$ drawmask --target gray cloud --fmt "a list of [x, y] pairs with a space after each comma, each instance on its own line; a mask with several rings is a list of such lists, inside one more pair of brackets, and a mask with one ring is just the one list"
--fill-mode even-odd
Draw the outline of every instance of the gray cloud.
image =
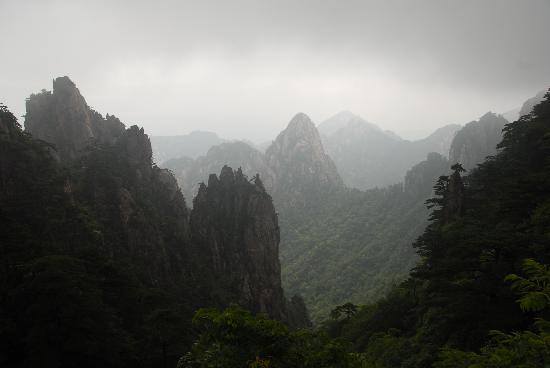
[[51, 86], [51, 78], [68, 74], [77, 84], [91, 106], [103, 113], [114, 113], [127, 123], [138, 123], [152, 134], [178, 134], [197, 129], [214, 130], [229, 138], [267, 139], [274, 136], [298, 110], [319, 121], [343, 109], [351, 110], [380, 125], [409, 137], [418, 137], [446, 123], [463, 123], [478, 117], [488, 110], [503, 112], [516, 106], [539, 90], [550, 86], [550, 2], [546, 0], [384, 1], [251, 1], [142, 1], [14, 1], [0, 0], [2, 45], [0, 99], [19, 115], [24, 114], [24, 99], [31, 93]]

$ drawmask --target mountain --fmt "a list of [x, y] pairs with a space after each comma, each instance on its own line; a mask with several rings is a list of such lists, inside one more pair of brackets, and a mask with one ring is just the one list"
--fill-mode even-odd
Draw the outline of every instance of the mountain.
[[319, 125], [323, 130], [323, 144], [328, 154], [334, 161], [339, 172], [347, 186], [359, 189], [366, 189], [385, 186], [398, 183], [402, 180], [407, 170], [415, 164], [423, 160], [429, 152], [437, 152], [443, 155], [447, 155], [453, 136], [460, 127], [456, 125], [448, 125], [439, 129], [427, 138], [416, 141], [409, 141], [403, 140], [390, 133], [383, 131], [378, 127], [350, 113], [341, 113]]
[[534, 106], [541, 102], [544, 98], [546, 91], [543, 90], [539, 92], [534, 96], [530, 98], [523, 103], [522, 107], [518, 107], [505, 112], [501, 114], [508, 122], [513, 122], [517, 120], [522, 116], [527, 114], [531, 112]]
[[449, 156], [451, 163], [459, 163], [467, 170], [471, 170], [484, 161], [487, 156], [494, 156], [497, 152], [497, 145], [502, 139], [502, 131], [508, 122], [503, 116], [488, 112], [477, 121], [473, 121], [465, 125], [456, 135], [450, 147]]
[[225, 140], [221, 138], [215, 133], [203, 131], [194, 131], [186, 135], [170, 136], [151, 136], [151, 144], [153, 149], [155, 162], [162, 163], [171, 159], [176, 159], [182, 157], [196, 158], [207, 153], [210, 148], [216, 145], [223, 143]]
[[550, 192], [549, 138], [550, 132], [550, 92], [545, 99], [526, 115], [506, 127], [496, 155], [485, 160], [465, 177], [464, 169], [459, 165], [453, 165], [453, 174], [440, 177], [434, 187], [435, 195], [429, 202], [432, 207], [429, 225], [414, 244], [421, 259], [407, 279], [379, 302], [355, 309], [357, 313], [348, 318], [333, 319], [327, 328], [331, 335], [353, 344], [355, 352], [361, 352], [366, 364], [379, 367], [516, 367], [524, 366], [541, 367], [548, 363], [549, 347], [542, 342], [548, 340], [549, 289], [544, 280], [549, 278], [550, 242], [548, 235]]
[[[254, 313], [262, 312], [279, 319], [284, 319], [286, 314], [281, 278], [278, 247], [280, 239], [278, 221], [271, 198], [266, 192], [258, 176], [252, 182], [239, 170], [235, 171], [224, 165], [219, 176], [211, 173], [207, 185], [201, 184], [194, 200], [190, 224], [192, 229], [191, 236], [194, 244], [201, 249], [207, 251], [207, 264], [212, 264], [210, 271], [213, 281], [211, 294], [217, 295], [223, 306], [235, 301]], [[235, 300], [236, 294], [240, 299]]]
[[274, 318], [297, 323], [308, 323], [303, 304], [285, 300], [281, 286], [279, 255], [279, 224], [271, 199], [258, 178], [253, 184], [240, 172], [224, 167], [219, 177], [211, 176], [207, 187], [201, 187], [193, 210], [189, 211], [173, 174], [153, 164], [151, 144], [143, 129], [136, 126], [127, 128], [114, 117], [105, 118], [90, 109], [74, 84], [66, 77], [55, 79], [53, 91], [32, 95], [27, 102], [29, 109], [24, 133], [11, 113], [3, 105], [0, 112], [0, 211], [4, 266], [0, 272], [2, 304], [0, 319], [8, 329], [1, 335], [9, 349], [0, 359], [9, 366], [33, 365], [80, 366], [154, 366], [174, 364], [184, 346], [190, 345], [194, 332], [190, 327], [191, 316], [198, 307], [222, 307], [238, 302], [255, 313], [264, 312]]
[[270, 145], [264, 154], [245, 142], [228, 142], [212, 147], [205, 156], [201, 156], [194, 160], [186, 157], [167, 161], [163, 166], [173, 171], [187, 197], [190, 198], [196, 194], [200, 182], [205, 182], [211, 172], [217, 172], [225, 165], [240, 167], [243, 173], [251, 177], [259, 173], [264, 186], [273, 197], [278, 209], [284, 206], [292, 207], [305, 206], [312, 203], [319, 194], [338, 189], [343, 187], [342, 181], [333, 162], [324, 150], [318, 131], [307, 115], [300, 113], [293, 117], [287, 126]]
[[235, 142], [227, 142], [214, 146], [208, 150], [207, 154], [194, 159], [186, 157], [168, 160], [163, 165], [174, 173], [183, 192], [186, 198], [192, 198], [196, 195], [200, 182], [207, 182], [210, 174], [219, 172], [225, 165], [240, 168], [244, 174], [252, 177], [259, 172], [264, 184], [269, 190], [273, 187], [274, 173], [268, 168], [263, 154], [244, 142], [237, 141]]
[[539, 92], [534, 96], [525, 101], [521, 108], [519, 112], [519, 116], [516, 118], [519, 118], [532, 112], [533, 108], [537, 105], [544, 100], [545, 94], [548, 92], [544, 90]]
[[[382, 189], [375, 189], [364, 192], [345, 188], [334, 164], [323, 148], [323, 144], [315, 126], [306, 115], [300, 113], [295, 116], [267, 150], [265, 155], [243, 142], [224, 143], [211, 148], [207, 155], [193, 160], [186, 158], [168, 161], [166, 166], [171, 169], [186, 192], [196, 193], [202, 182], [209, 182], [209, 173], [217, 171], [225, 165], [240, 167], [242, 172], [250, 178], [259, 173], [265, 188], [273, 197], [281, 231], [281, 259], [283, 286], [288, 293], [302, 295], [317, 321], [326, 316], [332, 306], [344, 299], [357, 302], [369, 298], [379, 298], [396, 282], [402, 279], [417, 260], [410, 245], [426, 224], [428, 213], [423, 203], [430, 195], [434, 180], [449, 170], [447, 159], [437, 153], [430, 153], [400, 179], [406, 183]], [[442, 135], [435, 134], [429, 143], [433, 148], [446, 133], [444, 129]], [[360, 122], [347, 124], [361, 129], [365, 126]], [[375, 130], [384, 138], [385, 133]]]
[[315, 126], [308, 116], [302, 113], [298, 113], [292, 119], [285, 130], [280, 133], [265, 153], [266, 164], [273, 171], [275, 178], [272, 192], [279, 209], [283, 204], [294, 208], [307, 206], [320, 195], [343, 187], [343, 183], [332, 160], [325, 152], [318, 132]]
[[399, 184], [380, 189], [361, 191], [348, 189], [325, 195], [314, 213], [290, 224], [282, 232], [281, 262], [283, 267], [283, 284], [286, 290], [303, 296], [315, 321], [319, 322], [327, 316], [332, 308], [343, 301], [357, 303], [377, 299], [383, 296], [398, 282], [404, 278], [418, 260], [410, 245], [422, 231], [427, 223], [428, 213], [424, 203], [430, 196], [433, 183], [438, 177], [448, 171], [449, 165], [447, 159], [436, 153], [430, 153], [426, 160], [416, 165], [407, 173], [404, 184]]
[[61, 160], [71, 160], [79, 156], [92, 139], [102, 143], [113, 143], [124, 131], [124, 126], [116, 117], [107, 115], [105, 119], [98, 113], [90, 108], [72, 81], [67, 77], [60, 77], [53, 80], [53, 93], [48, 91], [37, 94], [32, 94], [26, 102], [25, 129], [32, 133], [35, 138], [54, 144], [57, 148], [55, 156]]

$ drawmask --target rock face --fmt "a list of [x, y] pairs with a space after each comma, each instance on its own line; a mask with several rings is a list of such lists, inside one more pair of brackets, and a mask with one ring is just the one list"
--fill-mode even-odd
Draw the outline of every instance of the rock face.
[[244, 142], [228, 142], [212, 147], [207, 154], [194, 160], [187, 157], [167, 161], [164, 166], [173, 171], [187, 198], [191, 198], [197, 192], [199, 183], [207, 180], [209, 173], [217, 172], [225, 165], [236, 167], [240, 167], [244, 174], [251, 176], [259, 173], [264, 186], [273, 197], [277, 208], [289, 207], [303, 207], [317, 200], [319, 196], [343, 188], [343, 183], [332, 160], [325, 152], [318, 131], [307, 115], [300, 113], [293, 118], [285, 129], [270, 146], [264, 154]]
[[54, 144], [57, 148], [55, 156], [62, 161], [74, 159], [80, 155], [82, 150], [94, 140], [104, 143], [111, 143], [124, 132], [124, 126], [116, 117], [107, 115], [105, 119], [98, 113], [90, 109], [74, 83], [67, 76], [56, 78], [53, 82], [53, 92], [45, 91], [30, 96], [26, 103], [25, 129], [36, 138]]
[[[275, 318], [286, 319], [286, 303], [281, 285], [278, 220], [271, 200], [258, 176], [251, 183], [241, 170], [235, 172], [225, 165], [219, 177], [211, 175], [207, 186], [202, 185], [194, 202], [196, 208], [190, 214], [184, 198], [172, 173], [153, 164], [151, 144], [143, 129], [133, 125], [127, 129], [113, 116], [104, 117], [90, 109], [72, 81], [64, 77], [54, 80], [54, 93], [46, 92], [31, 96], [27, 103], [26, 128], [32, 135], [53, 145], [55, 157], [71, 172], [65, 186], [65, 192], [87, 208], [101, 222], [99, 236], [106, 255], [116, 261], [135, 269], [140, 280], [147, 285], [175, 290], [177, 294], [190, 298], [193, 306], [225, 306], [230, 303], [238, 303], [256, 312], [264, 312]], [[0, 133], [9, 132], [9, 126], [0, 121]]]
[[480, 163], [484, 161], [487, 156], [495, 155], [497, 151], [496, 145], [502, 140], [502, 130], [508, 121], [500, 115], [488, 112], [477, 121], [473, 121], [465, 125], [456, 135], [451, 145], [449, 155], [449, 160], [451, 164], [460, 163], [466, 170], [470, 170], [474, 168]]
[[307, 115], [299, 112], [290, 122], [285, 130], [281, 132], [265, 153], [267, 166], [273, 171], [276, 178], [272, 191], [274, 197], [277, 203], [282, 203], [281, 197], [284, 196], [289, 205], [293, 207], [305, 206], [310, 199], [323, 194], [343, 187], [343, 182], [332, 159], [325, 152], [318, 131]]
[[215, 174], [210, 175], [207, 186], [202, 183], [194, 200], [194, 208], [191, 215], [191, 237], [193, 242], [207, 253], [208, 263], [212, 265], [213, 291], [224, 304], [233, 300], [234, 296], [238, 296], [238, 303], [255, 312], [262, 312], [280, 319], [285, 318], [285, 307], [281, 279], [279, 257], [279, 230], [278, 221], [271, 198], [266, 192], [259, 178], [255, 177], [252, 182], [239, 170], [235, 171], [224, 165], [218, 178]]
[[344, 112], [337, 115], [320, 124], [319, 129], [322, 133], [323, 143], [329, 156], [333, 159], [344, 182], [349, 187], [360, 189], [368, 189], [376, 187], [382, 187], [401, 182], [407, 170], [417, 163], [423, 160], [429, 152], [435, 152], [445, 155], [447, 154], [454, 135], [461, 126], [455, 125], [448, 125], [437, 130], [425, 139], [414, 141], [403, 140], [391, 132], [384, 131], [374, 124], [370, 123], [359, 117], [348, 112]]

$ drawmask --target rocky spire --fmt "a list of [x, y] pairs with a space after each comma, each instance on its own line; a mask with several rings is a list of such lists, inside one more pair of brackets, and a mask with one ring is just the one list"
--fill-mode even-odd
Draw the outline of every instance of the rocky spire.
[[254, 312], [263, 312], [280, 319], [285, 317], [285, 303], [281, 284], [279, 256], [279, 229], [277, 216], [271, 198], [262, 187], [250, 182], [241, 171], [235, 171], [224, 165], [219, 176], [211, 175], [208, 181], [208, 186], [201, 184], [195, 200], [190, 222], [192, 243], [202, 252], [207, 252], [209, 270], [214, 298], [219, 303], [237, 302]]

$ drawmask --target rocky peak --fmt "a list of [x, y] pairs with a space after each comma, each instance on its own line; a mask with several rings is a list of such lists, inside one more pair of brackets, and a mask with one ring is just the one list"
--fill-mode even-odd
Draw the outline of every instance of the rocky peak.
[[277, 179], [272, 191], [276, 197], [278, 193], [285, 193], [285, 196], [298, 197], [306, 193], [311, 194], [336, 188], [342, 187], [343, 183], [332, 160], [325, 152], [317, 129], [307, 115], [299, 112], [290, 122], [285, 130], [279, 134], [277, 138], [267, 150], [265, 155], [267, 164], [274, 173]]
[[201, 156], [195, 159], [188, 157], [183, 157], [165, 162], [164, 166], [172, 170], [175, 174], [182, 190], [187, 198], [192, 198], [197, 193], [200, 181], [208, 182], [209, 174], [215, 172], [220, 172], [224, 165], [232, 167], [239, 167], [242, 173], [251, 177], [259, 172], [269, 193], [272, 189], [274, 181], [274, 174], [270, 168], [266, 164], [264, 156], [261, 152], [242, 141], [236, 141], [234, 142], [227, 142], [211, 147], [205, 156]]
[[500, 115], [489, 112], [481, 117], [478, 121], [473, 121], [465, 125], [461, 130], [457, 132], [450, 147], [449, 158], [451, 164], [460, 163], [466, 170], [470, 170], [474, 168], [480, 163], [484, 161], [487, 156], [495, 155], [497, 151], [496, 145], [502, 140], [502, 132], [507, 120]]
[[152, 151], [150, 142], [148, 136], [144, 133], [144, 129], [134, 125], [129, 128], [130, 129], [125, 130], [121, 137], [117, 141], [117, 145], [122, 149], [128, 162], [132, 166], [140, 166], [151, 167], [152, 161]]
[[297, 113], [292, 119], [285, 130], [280, 133], [272, 145], [268, 149], [266, 153], [269, 156], [275, 154], [282, 156], [287, 156], [288, 160], [295, 154], [306, 155], [312, 158], [323, 158], [324, 152], [319, 134], [314, 124], [306, 114], [302, 113]]
[[94, 140], [102, 142], [111, 142], [124, 131], [124, 125], [115, 118], [104, 119], [101, 115], [90, 108], [76, 86], [67, 76], [56, 78], [53, 82], [53, 93], [45, 90], [37, 94], [33, 94], [27, 99], [26, 104], [25, 129], [36, 138], [50, 143], [55, 146], [54, 156], [60, 161], [65, 162], [72, 160], [81, 155], [82, 150]]
[[278, 219], [271, 198], [260, 185], [249, 181], [240, 169], [236, 171], [224, 165], [219, 176], [211, 175], [207, 185], [201, 184], [195, 200], [190, 222], [192, 241], [198, 248], [207, 253], [211, 269], [213, 296], [220, 303], [236, 302], [255, 312], [264, 312], [275, 318], [283, 318], [285, 314], [285, 303], [281, 285], [279, 255], [279, 232]]

